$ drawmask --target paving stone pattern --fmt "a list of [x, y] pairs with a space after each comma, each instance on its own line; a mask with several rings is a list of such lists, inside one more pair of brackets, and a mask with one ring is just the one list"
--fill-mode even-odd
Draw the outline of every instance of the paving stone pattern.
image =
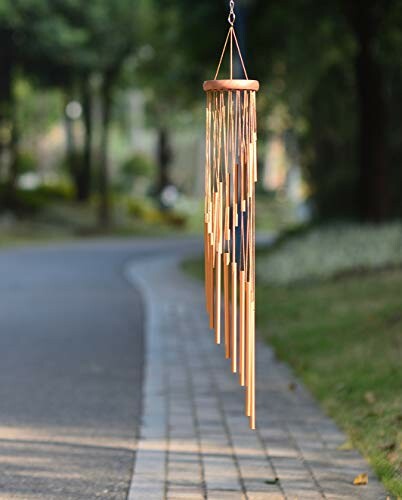
[[[268, 345], [257, 343], [257, 431], [248, 430], [248, 420], [243, 414], [244, 393], [224, 356], [222, 347], [214, 345], [213, 333], [208, 329], [202, 286], [182, 274], [179, 267], [179, 256], [162, 258], [151, 258], [128, 268], [129, 278], [142, 290], [146, 309], [146, 362], [143, 417], [129, 500], [175, 499], [196, 500], [204, 499], [219, 500], [367, 499], [374, 500], [386, 499], [387, 495], [361, 456], [355, 451], [339, 450], [346, 439], [331, 420], [324, 415], [312, 398], [284, 364], [277, 361]], [[353, 477], [362, 472], [370, 474], [367, 486], [352, 486]]]

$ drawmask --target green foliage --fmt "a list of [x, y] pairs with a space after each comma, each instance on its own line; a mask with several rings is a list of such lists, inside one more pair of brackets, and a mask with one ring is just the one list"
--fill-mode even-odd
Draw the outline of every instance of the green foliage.
[[37, 164], [37, 160], [30, 152], [26, 151], [23, 151], [18, 154], [18, 167], [19, 171], [21, 174], [35, 171], [36, 169]]
[[[359, 86], [357, 77], [363, 41], [360, 33], [365, 25], [367, 33], [373, 33], [373, 40], [364, 46], [370, 50], [379, 75], [372, 74], [373, 86], [384, 98], [385, 117], [391, 121], [380, 124], [385, 131], [387, 152], [385, 161], [391, 205], [390, 215], [401, 215], [402, 209], [398, 187], [401, 180], [401, 171], [398, 167], [402, 153], [400, 137], [402, 123], [400, 119], [401, 58], [396, 55], [402, 49], [402, 4], [397, 0], [386, 2], [367, 1], [363, 11], [356, 2], [333, 0], [323, 3], [318, 9], [315, 0], [297, 0], [278, 2], [255, 1], [250, 3], [247, 20], [252, 27], [248, 33], [248, 45], [251, 53], [250, 62], [252, 70], [264, 83], [258, 99], [270, 115], [279, 103], [288, 109], [289, 117], [286, 131], [297, 136], [299, 147], [298, 156], [311, 189], [310, 194], [316, 209], [316, 215], [322, 218], [356, 216], [360, 200], [358, 194], [362, 184], [359, 162], [360, 133], [362, 116], [361, 99], [364, 92]], [[366, 145], [366, 149], [380, 138], [374, 137]]]
[[294, 235], [284, 240], [279, 244], [266, 256], [259, 259], [259, 275], [267, 284], [284, 285], [320, 280], [337, 277], [345, 274], [358, 273], [393, 267], [398, 267], [402, 265], [402, 223], [390, 223], [382, 225], [372, 225], [342, 224], [320, 227]]
[[61, 119], [61, 111], [63, 106], [62, 93], [56, 89], [44, 89], [30, 80], [26, 76], [19, 74], [14, 83], [14, 88], [16, 111], [16, 119], [17, 127], [21, 132], [23, 139], [28, 138], [37, 138], [44, 134]]
[[[5, 81], [18, 81], [15, 89], [19, 102], [25, 102], [26, 117], [16, 116], [24, 128], [39, 114], [30, 87], [38, 85], [57, 87], [79, 96], [90, 80], [100, 93], [117, 85], [131, 86], [134, 82], [144, 90], [150, 122], [158, 128], [177, 123], [182, 109], [194, 111], [193, 116], [202, 116], [203, 93], [201, 89], [202, 81], [213, 76], [227, 29], [228, 4], [224, 2], [196, 2], [190, 6], [187, 0], [117, 0], [112, 2], [96, 0], [84, 5], [80, 0], [30, 0], [15, 2], [4, 0], [0, 3], [0, 52], [2, 56], [2, 84], [0, 88], [0, 117], [11, 114], [3, 103], [10, 96]], [[301, 162], [318, 217], [355, 216], [358, 206], [357, 194], [360, 180], [358, 170], [359, 92], [356, 76], [356, 63], [361, 44], [352, 21], [356, 6], [343, 0], [331, 0], [318, 7], [314, 0], [285, 0], [281, 2], [255, 0], [236, 3], [237, 15], [236, 25], [250, 76], [260, 79], [262, 86], [258, 99], [261, 138], [275, 129], [264, 117], [282, 109], [281, 134], [297, 139], [296, 161]], [[389, 116], [386, 159], [390, 180], [390, 197], [393, 214], [402, 214], [402, 203], [398, 187], [402, 179], [400, 165], [402, 125], [398, 103], [402, 100], [402, 71], [400, 54], [402, 46], [402, 4], [397, 0], [380, 3], [370, 0], [362, 13], [377, 19], [374, 42], [370, 45], [384, 81], [385, 108]], [[52, 123], [59, 110], [60, 93], [51, 107], [41, 113]], [[227, 73], [227, 60], [224, 60], [221, 77]]]
[[132, 179], [137, 176], [150, 177], [155, 173], [156, 168], [155, 164], [149, 156], [140, 153], [136, 153], [124, 161], [121, 167], [121, 174], [126, 177]]
[[[20, 215], [33, 215], [40, 211], [53, 202], [67, 201], [72, 199], [72, 191], [69, 185], [63, 184], [55, 184], [51, 185], [43, 184], [34, 189], [17, 189], [13, 196], [13, 203], [15, 211]], [[0, 184], [0, 207], [8, 207], [9, 186], [5, 184]]]
[[122, 193], [131, 194], [135, 193], [136, 195], [147, 194], [150, 189], [154, 175], [156, 170], [156, 166], [154, 162], [148, 155], [141, 153], [135, 153], [124, 160], [121, 166], [114, 186], [117, 191]]
[[[136, 62], [136, 79], [143, 86], [147, 99], [149, 116], [152, 123], [159, 127], [169, 125], [176, 119], [178, 110], [193, 108], [201, 103], [204, 97], [201, 86], [202, 81], [212, 76], [213, 70], [217, 63], [217, 51], [224, 40], [225, 25], [220, 21], [226, 18], [225, 4], [218, 2], [197, 2], [189, 8], [188, 2], [183, 0], [149, 0], [143, 12], [146, 21], [144, 30], [146, 41], [137, 53]], [[208, 43], [205, 43], [205, 31], [208, 25]]]
[[266, 193], [261, 193], [256, 195], [256, 227], [257, 231], [269, 231], [277, 232], [289, 228], [297, 223], [295, 208], [289, 200], [284, 196], [280, 194], [274, 195]]
[[[14, 20], [12, 27], [18, 36], [17, 47], [21, 60], [31, 72], [36, 72], [40, 78], [46, 76], [49, 82], [61, 84], [66, 83], [65, 78], [70, 78], [86, 72], [108, 70], [120, 62], [120, 55], [125, 55], [131, 48], [134, 35], [134, 17], [136, 10], [128, 0], [117, 0], [113, 2], [106, 2], [102, 0], [95, 0], [83, 7], [82, 2], [75, 0], [64, 0], [57, 2], [46, 0], [28, 0], [30, 1], [9, 3], [8, 12], [3, 18], [4, 23], [11, 16]], [[60, 72], [55, 72], [56, 67]]]
[[180, 229], [184, 229], [186, 226], [187, 220], [186, 216], [173, 210], [171, 211], [162, 210], [154, 204], [151, 200], [130, 198], [127, 204], [129, 214], [145, 222], [153, 224], [159, 224], [171, 226]]
[[[324, 3], [318, 10], [315, 2], [308, 0], [297, 0], [290, 2], [273, 3], [260, 1], [254, 2], [250, 14], [253, 25], [249, 44], [253, 49], [253, 56], [250, 61], [260, 79], [264, 81], [263, 91], [269, 92], [265, 110], [270, 114], [279, 103], [288, 110], [287, 132], [296, 135], [299, 148], [297, 160], [301, 163], [317, 213], [320, 217], [337, 216], [348, 216], [356, 212], [357, 163], [356, 152], [356, 125], [357, 105], [355, 88], [353, 60], [355, 51], [355, 43], [342, 10], [342, 2], [335, 0]], [[342, 196], [342, 203], [337, 202]]]
[[37, 196], [42, 197], [43, 200], [52, 201], [71, 201], [73, 198], [73, 192], [72, 188], [70, 184], [63, 182], [65, 183], [51, 184], [43, 184], [39, 186], [34, 191]]

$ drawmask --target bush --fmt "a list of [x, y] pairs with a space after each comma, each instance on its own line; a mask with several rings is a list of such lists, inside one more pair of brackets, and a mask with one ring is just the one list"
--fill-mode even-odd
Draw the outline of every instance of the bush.
[[143, 199], [130, 199], [128, 202], [128, 213], [131, 215], [148, 223], [155, 224], [163, 224], [180, 228], [184, 228], [187, 223], [187, 218], [184, 214], [171, 210], [170, 211], [162, 210], [154, 205], [150, 200], [145, 198]]
[[25, 151], [19, 153], [17, 161], [18, 163], [18, 170], [20, 174], [22, 174], [35, 171], [36, 170], [37, 162], [36, 158], [30, 153]]
[[124, 161], [121, 167], [121, 172], [123, 176], [132, 178], [137, 176], [148, 177], [152, 176], [156, 169], [155, 165], [151, 158], [146, 155], [138, 153], [136, 153]]
[[133, 188], [137, 195], [145, 195], [150, 186], [150, 177], [154, 174], [156, 167], [152, 159], [145, 155], [136, 153], [123, 162], [118, 176], [114, 185], [117, 191], [123, 193], [133, 193]]
[[61, 183], [59, 184], [43, 184], [38, 187], [35, 191], [36, 195], [42, 197], [42, 199], [50, 201], [68, 201], [73, 199], [74, 195], [72, 187], [66, 183]]
[[339, 225], [314, 229], [286, 240], [275, 248], [266, 256], [259, 259], [259, 276], [269, 284], [287, 285], [295, 282], [324, 279], [334, 277], [343, 274], [398, 266], [402, 264], [402, 223], [390, 223], [382, 225]]
[[[12, 205], [12, 209], [21, 214], [31, 214], [39, 211], [48, 204], [55, 201], [66, 201], [71, 200], [73, 196], [72, 189], [66, 184], [43, 184], [34, 189], [25, 189], [17, 188], [13, 196]], [[2, 184], [0, 187], [0, 206], [7, 208], [9, 207], [9, 194], [7, 184]]]

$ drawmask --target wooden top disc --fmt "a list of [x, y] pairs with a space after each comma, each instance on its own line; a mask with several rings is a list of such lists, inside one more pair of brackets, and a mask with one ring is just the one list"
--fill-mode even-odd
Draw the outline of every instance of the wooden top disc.
[[225, 79], [223, 80], [208, 80], [204, 82], [203, 87], [204, 91], [223, 91], [242, 90], [259, 91], [259, 83], [257, 80], [237, 79]]

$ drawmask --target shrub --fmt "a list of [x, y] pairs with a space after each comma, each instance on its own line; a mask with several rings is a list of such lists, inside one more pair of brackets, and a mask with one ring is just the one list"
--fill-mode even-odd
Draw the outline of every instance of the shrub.
[[[71, 200], [73, 196], [72, 189], [66, 184], [43, 184], [33, 189], [24, 189], [18, 188], [13, 195], [12, 209], [21, 214], [31, 214], [39, 211], [51, 202], [58, 201], [66, 201]], [[9, 194], [7, 184], [0, 184], [0, 206], [8, 208], [8, 200]]]
[[156, 169], [156, 166], [150, 157], [143, 154], [136, 153], [125, 160], [121, 166], [119, 173], [114, 184], [114, 186], [117, 192], [126, 193], [133, 193], [134, 190], [137, 195], [145, 195], [149, 188], [150, 184], [150, 178], [154, 173]]
[[121, 172], [123, 176], [132, 178], [138, 176], [146, 177], [150, 177], [155, 172], [156, 168], [154, 163], [151, 158], [144, 154], [136, 153], [124, 161], [121, 167]]
[[129, 214], [145, 222], [153, 224], [163, 224], [180, 228], [184, 228], [187, 223], [187, 218], [185, 214], [171, 210], [166, 211], [159, 208], [152, 202], [148, 199], [144, 198], [142, 199], [132, 198], [128, 201], [127, 208]]
[[20, 174], [26, 173], [28, 172], [32, 172], [36, 170], [37, 162], [36, 158], [30, 153], [26, 151], [24, 151], [19, 153], [18, 158], [18, 170]]
[[259, 259], [258, 264], [259, 276], [268, 283], [284, 285], [302, 281], [325, 279], [337, 276], [345, 273], [358, 272], [402, 265], [402, 223], [390, 223], [382, 225], [338, 225], [314, 229], [286, 240], [275, 248], [266, 256]]

